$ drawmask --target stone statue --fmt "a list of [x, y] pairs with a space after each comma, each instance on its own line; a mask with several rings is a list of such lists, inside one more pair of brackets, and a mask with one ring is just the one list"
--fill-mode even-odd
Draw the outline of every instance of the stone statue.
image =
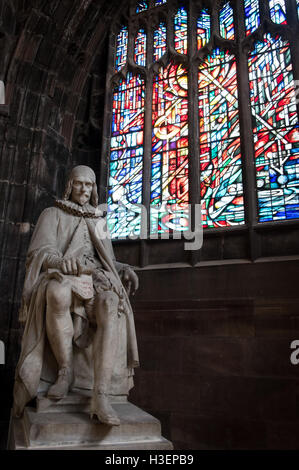
[[25, 280], [19, 320], [25, 323], [20, 359], [16, 369], [13, 412], [15, 417], [20, 417], [27, 403], [43, 391], [50, 398], [56, 400], [66, 397], [70, 390], [91, 390], [90, 416], [96, 415], [99, 421], [108, 425], [119, 425], [120, 421], [109, 401], [110, 395], [127, 395], [133, 383], [133, 369], [139, 365], [134, 319], [128, 295], [138, 289], [138, 279], [132, 268], [115, 260], [110, 239], [99, 235], [104, 234], [105, 218], [99, 210], [95, 175], [92, 169], [86, 166], [77, 166], [71, 171], [63, 199], [55, 201], [55, 206], [45, 209], [40, 216], [34, 231], [28, 251]]

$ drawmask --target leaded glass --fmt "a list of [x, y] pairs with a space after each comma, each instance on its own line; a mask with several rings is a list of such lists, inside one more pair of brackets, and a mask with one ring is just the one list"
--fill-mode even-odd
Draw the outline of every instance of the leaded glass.
[[220, 11], [219, 17], [220, 31], [220, 35], [225, 39], [227, 39], [234, 40], [235, 36], [234, 29], [234, 18], [233, 9], [230, 4], [230, 2], [227, 2]]
[[183, 8], [180, 8], [175, 16], [174, 21], [174, 31], [175, 49], [178, 53], [185, 54], [187, 54], [187, 21], [188, 21], [186, 9], [182, 7]]
[[118, 87], [114, 90], [113, 101], [112, 126], [110, 157], [109, 179], [108, 196], [108, 225], [112, 238], [128, 237], [131, 234], [139, 235], [140, 231], [140, 215], [137, 210], [135, 204], [142, 204], [143, 141], [144, 117], [144, 81], [139, 75], [135, 76], [131, 73], [128, 73], [125, 79], [121, 81]]
[[299, 130], [293, 74], [289, 44], [278, 36], [273, 38], [270, 34], [266, 34], [263, 41], [257, 42], [254, 49], [249, 57], [250, 92], [255, 152], [259, 222], [299, 218]]
[[270, 0], [269, 2], [270, 12], [270, 16], [272, 21], [277, 24], [286, 24], [286, 9], [285, 0]]
[[199, 49], [205, 45], [206, 45], [210, 38], [210, 33], [211, 23], [210, 16], [207, 9], [203, 9], [201, 12], [199, 17], [197, 21], [197, 43], [198, 49]]
[[244, 223], [244, 209], [241, 154], [240, 145], [240, 131], [238, 105], [238, 96], [236, 66], [236, 61], [234, 56], [217, 48], [200, 66], [198, 79], [199, 93], [199, 136], [201, 180], [202, 222], [204, 227], [221, 227], [238, 225]]
[[168, 1], [166, 0], [155, 0], [155, 6], [158, 6], [166, 3]]
[[127, 57], [128, 43], [128, 28], [125, 26], [123, 26], [119, 33], [117, 37], [116, 46], [116, 58], [115, 65], [116, 71], [120, 71], [122, 67], [126, 64]]
[[297, 8], [298, 20], [299, 18], [299, 0], [297, 0]]
[[140, 0], [142, 1], [137, 1], [136, 8], [136, 13], [139, 13], [148, 9], [148, 0]]
[[245, 24], [246, 34], [247, 36], [254, 32], [259, 26], [260, 24], [259, 4], [259, 0], [246, 0], [244, 1], [245, 13]]
[[136, 37], [135, 42], [135, 48], [134, 59], [137, 65], [144, 66], [146, 65], [146, 34], [144, 30], [145, 29], [140, 29]]
[[151, 179], [151, 233], [163, 234], [172, 230], [183, 231], [188, 229], [188, 204], [189, 200], [188, 179], [188, 81], [186, 69], [180, 65], [170, 64], [166, 69], [160, 68], [159, 74], [154, 78], [153, 89], [152, 121], [153, 125]]
[[157, 28], [154, 32], [154, 61], [158, 60], [165, 54], [166, 50], [166, 27], [165, 25], [162, 21], [159, 25], [158, 30]]

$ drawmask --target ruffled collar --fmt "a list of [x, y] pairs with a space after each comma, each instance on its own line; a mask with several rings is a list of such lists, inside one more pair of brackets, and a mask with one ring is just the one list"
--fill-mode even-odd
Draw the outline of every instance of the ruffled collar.
[[55, 202], [55, 206], [63, 210], [63, 211], [78, 217], [91, 218], [99, 218], [103, 216], [103, 212], [99, 209], [94, 207], [88, 203], [82, 206], [73, 202], [69, 200], [56, 200]]

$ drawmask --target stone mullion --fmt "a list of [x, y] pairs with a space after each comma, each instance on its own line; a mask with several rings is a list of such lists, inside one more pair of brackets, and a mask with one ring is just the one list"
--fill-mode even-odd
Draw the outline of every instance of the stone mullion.
[[214, 5], [211, 10], [211, 18], [212, 32], [211, 37], [215, 36], [220, 37], [221, 37], [220, 32], [220, 28], [219, 15], [221, 8], [223, 4], [223, 0], [216, 0]]
[[[290, 43], [291, 54], [293, 70], [294, 78], [295, 81], [299, 81], [299, 41], [298, 42], [299, 34], [299, 20], [297, 10], [297, 5], [295, 0], [286, 0], [287, 14], [287, 23], [292, 29], [292, 34], [289, 34], [288, 38]], [[299, 115], [299, 100], [297, 100], [297, 109]], [[298, 83], [297, 90], [299, 87], [299, 82]]]
[[[153, 29], [150, 23], [148, 24], [147, 31], [147, 50], [146, 59], [147, 68], [145, 86], [145, 101], [144, 124], [144, 146], [143, 169], [142, 194], [143, 194], [142, 203], [146, 210], [147, 217], [146, 221], [142, 220], [141, 223], [143, 224], [146, 222], [145, 230], [148, 238], [150, 233], [150, 204], [151, 182], [151, 165], [152, 143], [152, 104], [153, 82], [154, 73], [152, 68], [153, 52]], [[142, 267], [148, 265], [148, 248], [145, 240], [141, 240], [140, 263]]]
[[108, 186], [108, 172], [109, 162], [110, 146], [111, 132], [112, 110], [113, 88], [113, 80], [116, 51], [116, 35], [115, 31], [111, 31], [109, 39], [109, 51], [107, 68], [106, 87], [104, 110], [103, 129], [103, 136], [101, 160], [101, 166], [99, 190], [99, 200], [102, 204], [107, 202]]
[[174, 17], [177, 11], [177, 9], [176, 5], [172, 4], [169, 5], [167, 20], [165, 21], [166, 29], [166, 39], [168, 55], [171, 59], [173, 55], [176, 55], [174, 47]]
[[252, 260], [256, 259], [259, 254], [259, 242], [254, 229], [258, 219], [257, 208], [256, 174], [255, 165], [255, 158], [253, 137], [252, 120], [250, 100], [249, 85], [248, 53], [243, 44], [246, 37], [245, 30], [245, 14], [243, 4], [237, 4], [236, 8], [237, 14], [235, 15], [237, 40], [238, 45], [237, 64], [237, 72], [238, 86], [240, 130], [243, 176], [244, 201], [245, 217], [245, 221], [249, 228], [249, 240], [250, 256]]
[[[200, 165], [199, 142], [198, 102], [198, 64], [195, 59], [197, 51], [197, 16], [198, 10], [191, 0], [190, 2], [188, 22], [188, 61], [189, 65], [188, 70], [188, 115], [189, 127], [188, 131], [189, 147], [189, 204], [191, 204], [191, 221], [189, 221], [189, 229], [193, 232], [199, 227], [195, 227], [195, 211], [196, 205], [200, 205]], [[190, 261], [193, 266], [199, 261], [200, 254], [200, 250], [192, 251], [190, 253]]]
[[286, 10], [287, 24], [292, 27], [296, 28], [297, 26], [297, 30], [298, 32], [299, 24], [299, 19], [297, 9], [297, 5], [296, 0], [285, 0], [286, 6]]
[[271, 21], [270, 17], [270, 13], [269, 2], [268, 0], [260, 0], [260, 6], [261, 24], [262, 24], [264, 19]]
[[129, 12], [130, 10], [130, 16], [135, 15], [136, 13], [136, 5], [137, 1], [135, 0], [131, 0], [130, 3], [130, 7]]
[[135, 44], [135, 40], [138, 29], [138, 22], [130, 22], [128, 25], [128, 42], [127, 59], [127, 63], [131, 66], [135, 67], [134, 56]]

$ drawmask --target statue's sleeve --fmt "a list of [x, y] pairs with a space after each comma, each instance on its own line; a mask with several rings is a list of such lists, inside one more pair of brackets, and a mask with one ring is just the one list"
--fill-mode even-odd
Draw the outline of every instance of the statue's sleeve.
[[112, 242], [111, 240], [111, 236], [108, 230], [107, 223], [105, 220], [106, 228], [106, 233], [108, 234], [107, 239], [106, 245], [109, 252], [109, 254], [113, 261], [115, 267], [118, 272], [119, 275], [122, 276], [125, 269], [131, 267], [131, 269], [133, 269], [129, 264], [123, 263], [116, 260]]
[[57, 209], [53, 207], [44, 210], [38, 220], [32, 236], [27, 254], [26, 267], [26, 272], [22, 298], [22, 303], [20, 311], [20, 321], [26, 321], [26, 313], [32, 292], [38, 284], [44, 261], [50, 254], [58, 257], [62, 256], [58, 248], [57, 238], [58, 218], [58, 213]]
[[38, 220], [34, 231], [32, 236], [27, 255], [27, 259], [30, 263], [30, 258], [38, 253], [44, 252], [48, 254], [54, 254], [61, 255], [58, 250], [57, 237], [57, 232], [59, 220], [58, 215], [58, 211], [55, 207], [44, 209]]

